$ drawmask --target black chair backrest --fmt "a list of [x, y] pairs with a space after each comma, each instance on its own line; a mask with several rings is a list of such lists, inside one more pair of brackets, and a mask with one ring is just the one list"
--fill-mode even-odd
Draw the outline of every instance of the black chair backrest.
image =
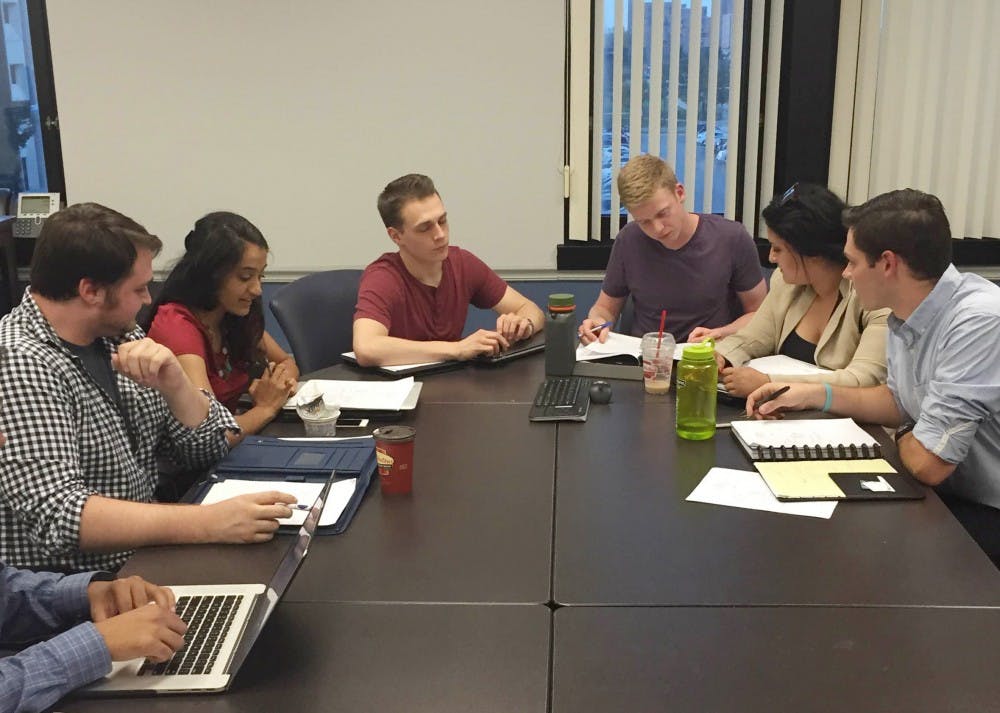
[[362, 269], [344, 269], [314, 273], [303, 277], [277, 291], [270, 302], [270, 308], [288, 340], [300, 372], [306, 374], [338, 363], [341, 352], [352, 351], [353, 318]]
[[632, 328], [634, 321], [634, 305], [631, 293], [627, 297], [619, 316], [618, 324], [613, 329], [622, 334], [631, 335]]

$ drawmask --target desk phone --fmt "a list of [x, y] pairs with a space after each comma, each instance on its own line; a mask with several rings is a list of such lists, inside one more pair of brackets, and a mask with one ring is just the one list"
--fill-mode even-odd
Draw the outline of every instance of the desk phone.
[[59, 209], [60, 193], [19, 193], [18, 198], [17, 212], [12, 231], [14, 238], [37, 238], [46, 218]]

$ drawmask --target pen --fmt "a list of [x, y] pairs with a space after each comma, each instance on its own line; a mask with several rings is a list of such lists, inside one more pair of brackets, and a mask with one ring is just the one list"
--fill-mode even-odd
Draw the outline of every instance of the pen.
[[780, 396], [786, 392], [790, 389], [790, 385], [786, 385], [767, 396], [761, 399], [755, 403], [754, 408], [754, 412], [758, 411], [759, 406], [770, 401], [775, 399]]
[[307, 504], [301, 503], [296, 503], [292, 504], [286, 503], [287, 507], [292, 509], [305, 510], [309, 510], [312, 506]]
[[595, 326], [585, 331], [588, 333], [594, 333], [598, 332], [603, 329], [608, 327], [613, 326], [614, 321], [607, 321]]

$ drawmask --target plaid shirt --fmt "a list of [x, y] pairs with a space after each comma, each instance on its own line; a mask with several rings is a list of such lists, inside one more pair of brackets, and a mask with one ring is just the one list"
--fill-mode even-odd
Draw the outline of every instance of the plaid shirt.
[[[187, 428], [173, 417], [162, 395], [115, 372], [125, 418], [112, 399], [89, 374], [78, 357], [71, 354], [43, 315], [28, 289], [20, 305], [0, 321], [0, 345], [7, 349], [6, 361], [0, 369], [0, 430], [8, 439], [0, 454], [0, 559], [13, 566], [67, 571], [118, 570], [131, 552], [89, 554], [79, 551], [80, 522], [83, 505], [90, 495], [143, 502], [151, 501], [157, 477], [156, 457], [164, 456], [190, 469], [209, 467], [227, 452], [225, 430], [238, 428], [230, 413], [211, 397], [208, 416], [196, 429]], [[101, 339], [110, 356], [120, 342], [143, 337], [138, 329], [120, 340]]]

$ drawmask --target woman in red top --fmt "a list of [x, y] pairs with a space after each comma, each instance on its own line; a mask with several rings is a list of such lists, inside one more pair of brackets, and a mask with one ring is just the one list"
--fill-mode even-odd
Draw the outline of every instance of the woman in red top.
[[[264, 330], [261, 282], [267, 259], [268, 245], [260, 231], [246, 219], [234, 213], [216, 212], [200, 218], [185, 240], [185, 253], [168, 276], [150, 312], [150, 323], [145, 325], [149, 337], [172, 350], [189, 377], [198, 386], [211, 390], [219, 401], [235, 413], [243, 435], [229, 434], [231, 446], [247, 435], [258, 432], [277, 415], [297, 384], [299, 373], [294, 361]], [[254, 406], [238, 414], [236, 403], [244, 393], [249, 393]]]

